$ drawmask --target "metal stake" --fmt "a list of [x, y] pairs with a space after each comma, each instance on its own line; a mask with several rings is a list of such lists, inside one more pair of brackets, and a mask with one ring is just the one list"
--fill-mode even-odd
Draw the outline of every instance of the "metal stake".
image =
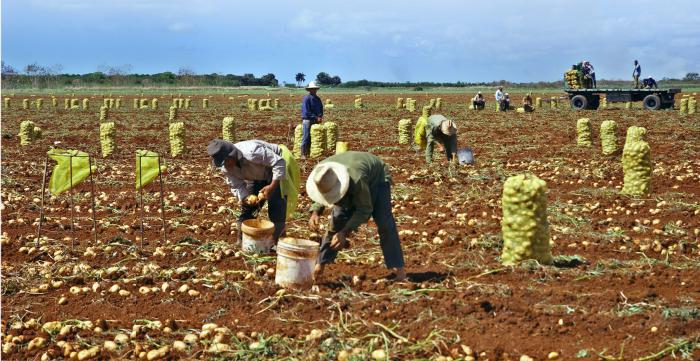
[[96, 220], [95, 197], [95, 190], [93, 177], [92, 166], [92, 158], [89, 154], [88, 156], [89, 162], [89, 172], [91, 187], [92, 209], [93, 230], [94, 236], [95, 246], [97, 243], [97, 225]]
[[161, 168], [161, 158], [159, 154], [158, 159], [158, 171], [160, 187], [161, 203], [161, 212], [163, 227], [163, 231], [164, 241], [167, 241], [167, 231], [165, 214], [164, 203], [164, 197], [163, 182]]
[[71, 219], [71, 231], [72, 235], [71, 240], [71, 251], [75, 250], [74, 249], [74, 240], [75, 236], [74, 221], [74, 197], [72, 177], [73, 176], [72, 163], [72, 158], [73, 158], [72, 154], [69, 154], [69, 161], [70, 183], [70, 189]]
[[143, 250], [144, 234], [144, 225], [143, 220], [144, 216], [143, 209], [143, 197], [142, 174], [142, 169], [141, 162], [142, 158], [140, 154], [138, 157], [139, 177], [139, 200], [140, 216], [141, 214], [140, 221], [140, 230], [141, 234], [140, 245], [140, 250]]
[[36, 242], [36, 246], [39, 247], [39, 243], [41, 238], [42, 232], [42, 228], [44, 217], [44, 208], [45, 196], [46, 178], [49, 156], [47, 155], [45, 159], [43, 176], [42, 177], [41, 203], [40, 211], [40, 215], [38, 228]]

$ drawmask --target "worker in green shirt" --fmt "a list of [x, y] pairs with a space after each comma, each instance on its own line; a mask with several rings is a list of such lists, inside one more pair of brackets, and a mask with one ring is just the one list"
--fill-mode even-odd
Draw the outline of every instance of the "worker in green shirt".
[[426, 126], [426, 130], [427, 144], [425, 150], [425, 156], [426, 162], [431, 163], [433, 159], [434, 142], [438, 142], [441, 147], [443, 148], [448, 161], [457, 160], [457, 128], [454, 122], [439, 114], [429, 116]]
[[320, 217], [326, 208], [332, 208], [330, 226], [322, 241], [314, 274], [315, 280], [320, 278], [326, 265], [334, 261], [339, 250], [349, 247], [348, 236], [362, 224], [368, 221], [371, 215], [377, 225], [382, 250], [386, 267], [390, 269], [396, 269], [396, 281], [406, 279], [403, 253], [391, 205], [391, 179], [387, 165], [376, 156], [365, 152], [348, 151], [328, 158], [318, 164], [309, 175], [306, 186], [307, 193], [313, 202], [309, 224], [312, 229], [317, 229]]

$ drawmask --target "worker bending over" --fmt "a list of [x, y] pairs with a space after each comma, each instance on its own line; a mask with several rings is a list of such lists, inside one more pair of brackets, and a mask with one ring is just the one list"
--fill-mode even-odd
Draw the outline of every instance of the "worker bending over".
[[485, 107], [485, 100], [481, 92], [479, 92], [473, 97], [472, 102], [473, 109], [483, 110]]
[[433, 159], [433, 155], [434, 143], [437, 142], [444, 151], [448, 161], [457, 160], [456, 154], [457, 152], [457, 128], [454, 122], [439, 114], [429, 116], [426, 126], [426, 136], [427, 138], [425, 152], [425, 156], [426, 162], [431, 163]]
[[372, 217], [378, 228], [380, 246], [382, 250], [386, 267], [390, 269], [396, 269], [396, 280], [402, 280], [406, 278], [403, 253], [397, 228], [392, 214], [391, 197], [391, 179], [388, 166], [376, 156], [365, 152], [349, 151], [326, 158], [313, 169], [307, 180], [306, 187], [307, 193], [313, 202], [309, 224], [312, 229], [317, 229], [320, 217], [326, 208], [331, 208], [331, 221], [327, 232], [322, 241], [314, 274], [316, 281], [320, 278], [327, 264], [334, 262], [339, 250], [349, 247], [348, 236]]
[[532, 97], [530, 92], [529, 91], [523, 99], [523, 107], [526, 113], [527, 112], [533, 112], [534, 110], [533, 104]]
[[643, 82], [642, 87], [646, 89], [650, 89], [655, 88], [653, 89], [658, 89], [658, 87], [657, 83], [654, 78], [650, 76], [650, 77], [643, 79]]
[[286, 218], [291, 216], [296, 207], [299, 182], [299, 168], [291, 153], [285, 146], [272, 144], [259, 140], [251, 140], [233, 143], [219, 139], [214, 139], [208, 144], [207, 151], [212, 158], [213, 165], [221, 170], [231, 191], [241, 202], [241, 213], [237, 220], [237, 240], [242, 241], [241, 226], [243, 221], [255, 218], [267, 200], [269, 218], [274, 224], [273, 238], [276, 244], [284, 230], [286, 222]]

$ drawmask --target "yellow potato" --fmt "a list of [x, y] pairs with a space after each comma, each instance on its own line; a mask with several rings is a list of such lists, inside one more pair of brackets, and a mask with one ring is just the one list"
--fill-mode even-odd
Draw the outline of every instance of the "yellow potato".
[[249, 196], [245, 198], [244, 203], [248, 204], [249, 205], [254, 205], [258, 203], [258, 196], [253, 195], [249, 195]]

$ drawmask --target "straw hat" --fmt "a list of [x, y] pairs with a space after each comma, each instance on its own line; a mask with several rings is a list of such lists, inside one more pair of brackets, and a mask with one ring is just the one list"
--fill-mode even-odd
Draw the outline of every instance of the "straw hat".
[[307, 193], [312, 200], [327, 207], [333, 206], [336, 203], [347, 193], [350, 181], [350, 177], [348, 172], [346, 166], [336, 162], [328, 161], [319, 164], [313, 169], [307, 180], [306, 185]]
[[304, 88], [307, 89], [320, 89], [320, 86], [318, 86], [316, 81], [312, 81]]
[[453, 135], [457, 133], [457, 128], [453, 121], [448, 119], [446, 119], [441, 122], [440, 126], [441, 130], [442, 133], [448, 135]]

